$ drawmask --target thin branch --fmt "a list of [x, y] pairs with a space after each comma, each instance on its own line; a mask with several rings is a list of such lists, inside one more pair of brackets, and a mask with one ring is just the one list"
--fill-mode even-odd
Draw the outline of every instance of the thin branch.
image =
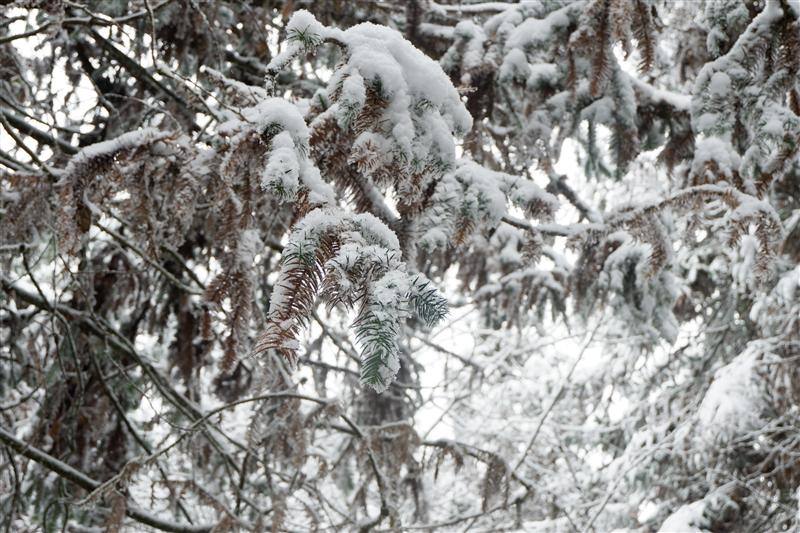
[[[0, 425], [0, 442], [17, 453], [40, 464], [61, 477], [90, 492], [101, 486], [100, 482], [89, 477], [81, 472], [38, 449], [16, 438], [9, 430]], [[126, 506], [126, 514], [133, 519], [141, 523], [163, 531], [178, 533], [205, 533], [212, 531], [213, 525], [201, 525], [195, 526], [171, 522], [150, 514], [136, 506], [129, 503]]]

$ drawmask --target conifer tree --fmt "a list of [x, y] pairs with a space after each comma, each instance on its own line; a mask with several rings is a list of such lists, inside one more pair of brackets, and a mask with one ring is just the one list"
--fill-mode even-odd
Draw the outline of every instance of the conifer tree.
[[799, 351], [800, 343], [800, 88], [800, 6], [789, 0], [708, 0], [358, 1], [18, 0], [0, 5], [0, 523], [5, 531], [305, 531], [309, 530], [790, 531], [800, 528]]

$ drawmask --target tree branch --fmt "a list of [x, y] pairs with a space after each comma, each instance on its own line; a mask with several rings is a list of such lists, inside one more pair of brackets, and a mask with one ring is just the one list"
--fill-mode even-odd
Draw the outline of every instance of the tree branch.
[[[90, 492], [101, 486], [100, 482], [89, 477], [81, 472], [38, 449], [18, 439], [6, 429], [0, 426], [0, 442], [17, 453], [38, 463], [61, 477]], [[212, 531], [213, 525], [201, 525], [195, 526], [171, 522], [152, 515], [136, 506], [128, 504], [126, 508], [126, 514], [133, 519], [141, 523], [163, 531], [179, 533], [205, 533]]]

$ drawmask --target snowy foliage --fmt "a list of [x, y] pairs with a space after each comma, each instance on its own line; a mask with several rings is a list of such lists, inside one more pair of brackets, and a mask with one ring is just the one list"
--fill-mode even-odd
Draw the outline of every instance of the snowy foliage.
[[800, 7], [792, 0], [700, 0], [357, 1], [199, 2], [160, 0], [34, 1], [3, 3], [0, 20], [0, 527], [8, 531], [541, 531], [796, 531], [800, 526], [800, 167]]

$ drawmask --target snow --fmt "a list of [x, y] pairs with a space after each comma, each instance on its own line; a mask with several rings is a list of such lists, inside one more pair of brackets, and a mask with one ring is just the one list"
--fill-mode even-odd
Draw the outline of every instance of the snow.
[[[706, 173], [705, 165], [710, 162], [714, 162], [725, 177], [730, 180], [734, 171], [738, 171], [741, 163], [741, 158], [729, 142], [719, 137], [708, 137], [700, 139], [696, 142], [695, 155], [692, 165], [692, 174], [698, 175], [702, 175]], [[716, 177], [710, 181], [717, 181]]]
[[[779, 0], [767, 0], [765, 7], [752, 21], [747, 28], [738, 38], [728, 52], [715, 60], [705, 64], [697, 76], [695, 82], [691, 109], [693, 126], [696, 133], [705, 133], [721, 126], [707, 110], [709, 96], [718, 98], [727, 95], [731, 89], [731, 81], [743, 81], [751, 79], [751, 74], [745, 66], [758, 49], [759, 41], [770, 40], [774, 25], [783, 15]], [[713, 46], [715, 40], [727, 41], [727, 37], [716, 35], [712, 32], [709, 36], [709, 44]], [[716, 116], [729, 122], [734, 116]], [[750, 87], [760, 91], [761, 87]], [[711, 2], [709, 8], [715, 5]], [[756, 83], [761, 83], [760, 77]]]
[[800, 266], [798, 266], [793, 269], [781, 277], [776, 287], [776, 291], [782, 298], [784, 303], [790, 303], [800, 298]]
[[613, 99], [609, 96], [604, 96], [588, 105], [581, 110], [581, 118], [604, 124], [612, 124], [614, 121], [614, 114], [616, 106]]
[[262, 174], [261, 183], [262, 188], [285, 191], [283, 194], [293, 197], [299, 184], [300, 166], [294, 151], [294, 143], [289, 133], [284, 131], [274, 136], [272, 140], [272, 149], [269, 154], [268, 162]]
[[364, 104], [366, 100], [366, 91], [363, 78], [359, 73], [357, 69], [353, 69], [344, 81], [342, 85], [342, 89], [341, 100], [342, 100], [355, 107], [360, 109]]
[[704, 439], [730, 438], [757, 427], [761, 421], [761, 414], [764, 403], [761, 378], [758, 374], [764, 364], [780, 359], [769, 351], [770, 347], [761, 341], [752, 341], [746, 349], [729, 363], [715, 372], [713, 382], [706, 392], [696, 414], [701, 434]]
[[[326, 99], [333, 103], [323, 114], [327, 117], [333, 116], [345, 132], [352, 127], [355, 119], [366, 104], [370, 90], [385, 103], [382, 107], [372, 107], [370, 111], [379, 113], [353, 143], [348, 160], [359, 163], [366, 175], [395, 163], [404, 175], [416, 174], [426, 168], [445, 169], [453, 165], [455, 158], [455, 143], [452, 134], [464, 134], [472, 128], [472, 120], [458, 92], [439, 64], [416, 48], [394, 29], [370, 23], [361, 23], [346, 30], [321, 26], [309, 12], [301, 10], [294, 14], [287, 28], [296, 35], [302, 34], [305, 45], [326, 41], [338, 44], [345, 51], [342, 60], [337, 66], [328, 85]], [[398, 194], [419, 194], [436, 175], [425, 175], [422, 183], [398, 183]], [[303, 131], [297, 131], [295, 143], [305, 143], [308, 137]], [[251, 121], [263, 123], [267, 120], [262, 109]], [[277, 58], [271, 64], [275, 69], [283, 65]], [[475, 50], [476, 61], [481, 59], [480, 51]], [[282, 121], [288, 117], [277, 117]]]
[[[372, 257], [376, 263], [383, 263], [392, 268], [404, 268], [400, 262], [399, 243], [395, 234], [382, 222], [371, 213], [354, 214], [348, 213], [338, 208], [328, 207], [315, 209], [304, 216], [294, 227], [289, 237], [287, 248], [310, 251], [315, 250], [321, 237], [327, 234], [337, 235], [342, 243], [340, 251], [332, 260], [340, 266], [353, 263], [359, 258]], [[276, 287], [271, 302], [271, 309], [280, 307], [286, 300], [289, 293]]]
[[286, 33], [295, 32], [322, 37], [326, 36], [326, 28], [318, 22], [314, 15], [306, 10], [301, 9], [294, 12], [286, 26]]
[[452, 39], [454, 34], [452, 26], [442, 25], [425, 22], [419, 23], [419, 30], [423, 33], [436, 38], [447, 39]]
[[[369, 297], [369, 309], [378, 320], [390, 322], [397, 328], [401, 320], [407, 317], [409, 313], [406, 304], [407, 295], [410, 289], [410, 277], [403, 271], [395, 270], [388, 272], [372, 285]], [[400, 367], [399, 353], [395, 344], [389, 349], [385, 349], [382, 354], [382, 365], [380, 371], [382, 383], [373, 387], [379, 393], [384, 392], [395, 378]]]
[[313, 205], [326, 205], [332, 203], [335, 196], [332, 187], [321, 178], [320, 172], [316, 167], [305, 160], [301, 160], [301, 174], [304, 185], [309, 189], [308, 201]]
[[740, 259], [731, 266], [731, 273], [732, 277], [740, 287], [746, 287], [752, 283], [753, 279], [753, 270], [759, 251], [759, 243], [756, 237], [752, 235], [746, 235], [741, 238], [738, 253]]
[[454, 177], [465, 186], [461, 200], [462, 208], [475, 213], [482, 213], [492, 225], [497, 223], [507, 211], [506, 206], [507, 200], [500, 187], [501, 183], [499, 179], [500, 173], [496, 173], [467, 160], [462, 160], [454, 173]]
[[712, 130], [714, 127], [719, 125], [720, 123], [719, 115], [715, 113], [702, 113], [694, 119], [694, 124], [695, 128], [700, 131]]
[[232, 118], [218, 126], [218, 131], [223, 134], [229, 134], [250, 125], [262, 130], [274, 124], [278, 124], [289, 133], [296, 144], [305, 146], [308, 142], [309, 131], [304, 119], [295, 105], [282, 98], [271, 97], [260, 101], [254, 106], [246, 107], [241, 110], [243, 121], [229, 112]]
[[730, 77], [724, 72], [715, 72], [712, 76], [709, 85], [709, 90], [712, 95], [716, 97], [726, 97], [731, 90], [732, 83]]
[[484, 47], [487, 36], [482, 27], [470, 20], [461, 20], [453, 30], [454, 45], [441, 57], [440, 64], [450, 72], [457, 67], [461, 72], [460, 84], [467, 86], [472, 84], [472, 71], [480, 67], [484, 60]]
[[459, 159], [454, 170], [445, 174], [436, 185], [430, 208], [422, 213], [418, 226], [420, 233], [419, 243], [423, 248], [432, 249], [449, 246], [456, 231], [456, 225], [466, 223], [477, 223], [478, 227], [495, 228], [509, 211], [509, 204], [541, 219], [547, 219], [559, 209], [559, 203], [556, 197], [542, 189], [531, 180], [487, 169], [468, 159]]
[[691, 97], [692, 96], [656, 87], [642, 80], [628, 74], [626, 74], [635, 89], [645, 94], [649, 100], [656, 104], [661, 103], [665, 103], [680, 111], [689, 111], [691, 106]]
[[71, 158], [64, 172], [65, 177], [73, 176], [78, 173], [83, 165], [88, 164], [92, 161], [100, 158], [113, 156], [122, 151], [131, 149], [156, 142], [166, 138], [170, 135], [170, 132], [158, 130], [157, 128], [145, 128], [125, 133], [113, 139], [92, 144], [83, 148]]
[[[453, 24], [459, 13], [476, 13], [449, 30], [455, 42], [448, 53], [457, 58], [461, 84], [474, 82], [477, 75], [499, 68], [499, 88], [510, 77], [528, 87], [514, 86], [511, 109], [525, 110], [521, 126], [504, 113], [507, 103], [498, 91], [491, 118], [484, 119], [479, 135], [493, 133], [478, 150], [469, 142], [460, 148], [450, 137], [458, 129], [463, 97], [457, 95], [436, 68], [417, 61], [417, 51], [400, 41], [399, 33], [365, 24], [353, 30], [326, 29], [309, 13], [300, 10], [286, 28], [310, 41], [326, 41], [317, 61], [292, 70], [318, 74], [327, 87], [318, 94], [337, 95], [324, 104], [343, 131], [355, 127], [341, 118], [347, 113], [353, 118], [378, 86], [387, 102], [365, 131], [345, 131], [350, 152], [335, 154], [354, 163], [358, 152], [371, 151], [374, 164], [388, 165], [409, 154], [452, 163], [428, 181], [422, 193], [434, 195], [420, 218], [404, 216], [403, 224], [384, 223], [399, 218], [394, 209], [406, 193], [397, 183], [363, 180], [378, 216], [353, 214], [342, 196], [337, 199], [309, 157], [308, 100], [292, 101], [297, 77], [283, 76], [273, 89], [290, 79], [286, 98], [269, 98], [270, 91], [222, 78], [215, 70], [208, 73], [224, 84], [224, 92], [249, 102], [243, 113], [221, 111], [227, 121], [218, 130], [231, 136], [222, 140], [214, 122], [205, 130], [154, 144], [152, 153], [167, 156], [178, 144], [186, 154], [197, 153], [180, 171], [197, 178], [197, 203], [203, 207], [193, 227], [213, 237], [216, 197], [206, 197], [218, 178], [214, 166], [239, 140], [259, 149], [238, 168], [254, 169], [252, 177], [267, 189], [292, 197], [310, 188], [309, 202], [324, 206], [303, 217], [287, 238], [282, 224], [271, 224], [272, 212], [256, 212], [259, 230], [249, 229], [236, 242], [207, 242], [208, 252], [186, 261], [207, 282], [223, 257], [274, 286], [272, 310], [288, 302], [293, 290], [274, 268], [274, 261], [256, 264], [266, 230], [276, 239], [288, 239], [285, 256], [300, 247], [317, 247], [322, 234], [335, 236], [340, 243], [323, 270], [340, 294], [360, 297], [351, 313], [372, 305], [373, 313], [399, 326], [401, 347], [414, 357], [413, 380], [421, 386], [404, 390], [423, 410], [410, 412], [413, 429], [448, 435], [455, 449], [459, 440], [515, 457], [541, 420], [541, 438], [511, 480], [511, 495], [528, 495], [518, 518], [501, 509], [457, 525], [484, 530], [511, 528], [564, 531], [576, 525], [598, 531], [611, 531], [603, 521], [587, 524], [594, 513], [618, 517], [624, 525], [654, 530], [653, 523], [637, 523], [637, 506], [642, 502], [656, 510], [648, 518], [675, 511], [662, 525], [661, 531], [702, 531], [710, 500], [694, 501], [699, 491], [712, 490], [721, 476], [749, 457], [744, 448], [759, 460], [793, 442], [770, 429], [794, 422], [797, 408], [787, 395], [766, 406], [770, 394], [792, 385], [790, 372], [796, 355], [800, 267], [795, 266], [791, 242], [774, 262], [778, 284], [762, 288], [750, 283], [762, 242], [760, 233], [743, 234], [737, 251], [720, 244], [727, 228], [742, 222], [752, 231], [766, 212], [777, 225], [782, 221], [774, 213], [779, 208], [784, 226], [791, 227], [785, 218], [796, 209], [781, 187], [750, 197], [732, 185], [746, 166], [755, 168], [798, 128], [782, 106], [759, 105], [751, 114], [751, 103], [772, 97], [758, 85], [743, 87], [743, 77], [750, 76], [737, 62], [707, 74], [703, 111], [692, 110], [691, 96], [683, 94], [691, 80], [678, 84], [676, 74], [665, 66], [675, 52], [695, 53], [690, 34], [671, 37], [668, 16], [660, 37], [657, 68], [646, 76], [652, 85], [616, 71], [635, 89], [648, 149], [661, 144], [691, 116], [695, 124], [696, 159], [681, 164], [669, 180], [651, 159], [638, 160], [632, 172], [616, 184], [602, 176], [591, 181], [568, 153], [558, 164], [579, 198], [611, 215], [608, 224], [589, 215], [592, 224], [575, 223], [583, 210], [565, 202], [560, 213], [557, 198], [542, 189], [548, 178], [544, 167], [530, 166], [534, 179], [489, 170], [469, 159], [470, 152], [491, 167], [522, 167], [538, 155], [524, 150], [539, 143], [560, 144], [568, 136], [565, 152], [580, 151], [586, 130], [570, 131], [584, 103], [594, 102], [584, 114], [609, 123], [631, 106], [630, 91], [620, 107], [619, 95], [589, 99], [585, 75], [591, 58], [577, 57], [574, 94], [559, 75], [565, 75], [563, 21], [544, 16], [562, 5], [544, 1], [437, 6], [449, 16], [430, 19]], [[285, 468], [275, 455], [276, 495], [290, 497], [288, 510], [308, 502], [309, 518], [296, 513], [286, 527], [301, 530], [319, 517], [321, 528], [333, 529], [322, 511], [333, 511], [335, 523], [367, 523], [365, 515], [378, 516], [378, 488], [363, 452], [370, 444], [386, 470], [387, 496], [392, 502], [394, 481], [402, 482], [376, 431], [360, 443], [351, 433], [329, 424], [327, 411], [304, 419], [322, 470], [336, 470], [319, 476], [320, 495], [331, 490], [333, 506], [305, 497], [301, 478], [292, 475], [307, 470], [294, 464]], [[343, 393], [347, 415], [359, 414], [350, 402], [361, 395], [352, 373], [359, 357], [350, 350], [345, 313], [325, 314], [324, 306], [313, 307], [318, 314], [301, 336], [280, 345], [295, 351], [309, 347], [308, 364], [286, 379], [287, 390]], [[460, 475], [446, 457], [438, 482], [428, 472], [436, 457], [426, 448], [412, 449], [422, 469], [425, 498], [442, 504], [428, 509], [429, 516], [412, 518], [412, 501], [398, 498], [396, 523], [407, 528], [480, 514], [476, 488], [484, 465], [468, 456]], [[653, 248], [615, 226], [616, 204], [628, 201], [632, 215], [657, 212], [665, 205], [699, 213], [708, 224], [702, 238], [680, 240], [681, 218], [675, 228], [664, 222], [681, 255], [654, 279], [646, 279], [647, 257]], [[437, 281], [458, 295], [457, 316], [445, 328], [429, 332], [451, 355], [427, 349], [419, 332], [404, 321], [413, 268], [430, 268]], [[496, 329], [489, 321], [519, 312], [512, 299], [524, 289], [573, 299], [580, 274], [598, 282], [587, 293], [588, 319], [577, 315], [574, 300], [565, 300], [569, 321], [555, 323], [548, 303], [527, 309], [530, 329]], [[66, 257], [67, 264], [54, 264], [49, 246], [39, 260], [39, 250], [30, 251], [47, 299], [75, 300], [70, 270], [80, 273], [81, 265]], [[130, 416], [136, 427], [147, 427], [149, 441], [174, 436], [169, 424], [174, 409], [156, 388], [147, 387], [147, 376], [131, 369], [108, 379], [135, 379], [156, 402], [146, 418]], [[155, 324], [153, 335], [137, 335], [133, 341], [146, 357], [166, 369], [176, 336], [175, 317]], [[19, 339], [23, 355], [32, 354], [32, 365], [58, 347], [41, 310], [28, 328], [31, 337]], [[203, 442], [190, 440], [164, 461], [170, 479], [188, 478], [194, 451]], [[592, 350], [556, 396], [565, 365], [582, 352], [577, 340], [600, 322]], [[204, 378], [190, 394], [205, 408], [223, 401], [212, 397], [217, 368], [200, 361]], [[404, 265], [393, 226], [409, 231], [402, 241], [442, 249]], [[129, 217], [135, 193], [116, 194], [110, 207], [121, 219], [131, 221], [129, 236], [139, 241], [139, 221]], [[674, 300], [669, 299], [676, 278], [692, 317], [679, 325], [670, 314]], [[114, 154], [119, 144], [100, 143], [85, 149], [69, 165]], [[730, 136], [724, 130], [734, 115], [727, 107], [738, 99], [747, 139]], [[520, 213], [533, 203], [559, 214], [558, 223], [541, 224]], [[768, 505], [780, 501], [792, 517], [796, 503], [771, 491], [769, 477], [757, 481]], [[219, 512], [198, 504], [194, 494], [182, 494], [196, 524]], [[397, 345], [387, 347], [381, 375], [388, 384], [398, 371]], [[545, 255], [540, 265], [519, 251], [524, 239], [544, 235], [536, 243]], [[659, 328], [681, 343], [640, 342], [641, 330]], [[122, 301], [121, 317], [105, 306], [110, 328], [133, 320], [133, 309]], [[34, 413], [8, 413], [15, 429], [38, 427]], [[1, 312], [16, 336], [18, 302], [13, 297]], [[451, 247], [458, 227], [474, 231], [459, 251]], [[543, 505], [564, 511], [554, 520], [535, 520]], [[671, 435], [675, 426], [693, 436], [686, 450]], [[679, 189], [696, 176], [724, 183]], [[709, 37], [726, 46], [735, 44], [729, 36], [713, 27]], [[774, 344], [739, 348], [753, 338], [775, 336]], [[137, 291], [146, 295], [152, 276], [134, 276]], [[238, 462], [247, 449], [227, 445], [220, 449]], [[594, 252], [592, 271], [577, 272], [576, 263]], [[636, 452], [605, 468], [627, 442]], [[352, 486], [365, 488], [363, 508], [352, 503]], [[275, 325], [285, 329], [303, 327], [302, 320], [285, 319]], [[8, 276], [24, 276], [18, 258], [12, 258]], [[542, 416], [543, 400], [558, 399], [550, 417]], [[305, 41], [291, 44], [284, 58], [310, 47]], [[209, 491], [231, 486], [225, 479], [210, 479]], [[135, 255], [123, 254], [128, 269], [143, 265]], [[773, 16], [778, 3], [770, 3], [756, 25]], [[110, 241], [90, 241], [85, 253], [92, 254]], [[502, 12], [482, 27], [485, 8]], [[353, 482], [336, 488], [343, 466]], [[520, 491], [520, 480], [534, 479], [531, 494]], [[703, 63], [702, 32], [705, 27], [699, 17], [699, 61]], [[158, 505], [169, 505], [164, 487], [159, 484]], [[657, 103], [656, 125], [651, 128], [646, 116]], [[552, 84], [553, 91], [564, 91], [550, 99], [540, 85]], [[346, 371], [322, 371], [310, 364], [331, 365]], [[16, 189], [0, 193], [9, 198], [25, 199]], [[279, 515], [281, 499], [256, 505], [273, 506]], [[606, 144], [607, 129], [599, 128], [598, 142]], [[446, 34], [448, 30], [423, 22], [425, 28]], [[54, 115], [53, 126], [74, 124]], [[128, 134], [134, 147], [145, 133]], [[216, 343], [207, 360], [220, 359]], [[752, 323], [742, 326], [749, 304]], [[244, 486], [243, 499], [258, 486]], [[383, 5], [373, 15], [390, 16]], [[226, 332], [215, 322], [214, 337]], [[219, 35], [240, 36], [240, 31], [218, 32]], [[672, 201], [684, 192], [687, 204]], [[587, 238], [596, 248], [580, 249]], [[158, 481], [157, 472], [142, 487]], [[424, 168], [418, 160], [406, 168]], [[469, 292], [461, 291], [459, 283], [469, 284]], [[336, 501], [345, 502], [340, 517]], [[214, 318], [229, 310], [227, 302]]]
[[532, 181], [527, 179], [502, 173], [494, 173], [495, 178], [500, 182], [500, 188], [508, 197], [514, 205], [526, 209], [531, 205], [537, 203], [543, 206], [548, 215], [555, 213], [561, 205], [556, 197], [542, 189]]
[[[218, 71], [210, 67], [204, 66], [203, 72], [218, 83], [231, 89], [241, 96], [246, 98], [252, 103], [269, 98], [267, 91], [261, 87], [246, 84], [236, 80], [227, 77]], [[169, 66], [165, 64], [165, 68], [169, 70]]]
[[526, 78], [530, 70], [526, 55], [521, 49], [515, 48], [508, 52], [503, 60], [498, 73], [499, 80], [509, 80], [518, 77]]
[[465, 71], [467, 71], [462, 77], [462, 83], [467, 83], [471, 81], [470, 70], [480, 67], [483, 61], [484, 51], [484, 47], [486, 39], [486, 34], [480, 27], [470, 21], [462, 21], [456, 26], [455, 31], [456, 35], [463, 38], [468, 37], [462, 59], [462, 63]]
[[[425, 161], [432, 157], [451, 164], [455, 156], [455, 147], [451, 133], [464, 133], [472, 127], [472, 120], [457, 91], [439, 64], [417, 49], [398, 32], [387, 27], [369, 23], [358, 24], [346, 30], [322, 27], [309, 12], [300, 10], [291, 17], [290, 28], [310, 28], [313, 33], [343, 45], [347, 51], [345, 61], [336, 71], [329, 87], [328, 100], [336, 100], [337, 80], [342, 80], [340, 93], [334, 109], [341, 125], [345, 126], [366, 101], [366, 85], [372, 83], [389, 102], [380, 121], [374, 125], [375, 130], [379, 126], [384, 134], [391, 137], [393, 152], [406, 161]], [[429, 111], [418, 113], [420, 103]]]
[[706, 533], [704, 526], [707, 522], [703, 515], [706, 505], [705, 500], [700, 500], [681, 507], [667, 518], [663, 523], [658, 533]]
[[353, 222], [361, 229], [363, 233], [371, 238], [372, 243], [381, 245], [391, 250], [400, 250], [400, 245], [395, 233], [390, 229], [379, 219], [370, 213], [361, 213], [352, 216]]
[[535, 63], [530, 65], [529, 70], [530, 73], [527, 80], [527, 85], [530, 87], [537, 87], [541, 85], [555, 85], [559, 75], [558, 66], [553, 63]]
[[246, 269], [250, 269], [254, 267], [255, 258], [258, 252], [263, 248], [263, 244], [260, 238], [258, 231], [254, 229], [247, 229], [242, 232], [237, 249], [237, 258], [241, 266]]
[[765, 122], [761, 128], [761, 132], [766, 135], [769, 135], [777, 137], [783, 135], [784, 131], [784, 127], [782, 122], [779, 117], [772, 117], [767, 121]]
[[[480, 13], [490, 11], [504, 11], [508, 9], [511, 4], [504, 2], [478, 2], [470, 4], [464, 3], [453, 5], [431, 2], [431, 9], [444, 15], [452, 12], [467, 13]], [[530, 3], [532, 0], [524, 0], [524, 3]]]
[[[347, 63], [343, 68], [343, 75], [351, 75], [354, 71], [365, 80], [380, 80], [383, 89], [393, 102], [393, 121], [402, 127], [400, 143], [404, 141], [402, 135], [413, 134], [408, 109], [414, 101], [423, 98], [432, 103], [441, 113], [451, 128], [457, 132], [467, 132], [471, 127], [472, 119], [461, 101], [460, 96], [439, 64], [417, 49], [395, 30], [371, 23], [362, 23], [343, 31], [335, 28], [322, 28], [320, 35], [338, 40], [345, 44], [348, 52]], [[302, 12], [304, 22], [318, 28], [309, 21], [310, 14], [299, 10], [293, 17]], [[404, 140], [410, 143], [410, 138]]]
[[275, 191], [281, 199], [294, 200], [300, 182], [308, 191], [308, 200], [313, 205], [327, 205], [335, 202], [335, 194], [330, 185], [321, 179], [319, 171], [307, 156], [309, 149], [309, 129], [299, 109], [293, 104], [282, 98], [270, 97], [240, 111], [241, 117], [228, 111], [228, 120], [218, 126], [219, 133], [232, 135], [234, 145], [246, 133], [253, 130], [262, 132], [277, 125], [280, 130], [272, 138], [266, 165], [262, 171], [260, 186]]
[[361, 377], [378, 392], [386, 390], [396, 376], [400, 363], [395, 339], [386, 340], [386, 333], [397, 335], [403, 322], [415, 307], [411, 303], [413, 296], [427, 281], [421, 274], [409, 273], [401, 258], [399, 243], [395, 234], [382, 222], [370, 213], [353, 214], [338, 208], [328, 207], [313, 210], [304, 216], [294, 227], [285, 246], [284, 260], [270, 299], [269, 318], [264, 338], [280, 338], [280, 347], [296, 351], [300, 346], [295, 337], [290, 337], [290, 345], [285, 342], [286, 332], [291, 333], [304, 323], [307, 317], [297, 316], [297, 312], [287, 305], [292, 299], [296, 286], [291, 273], [298, 268], [308, 268], [306, 257], [315, 257], [319, 262], [318, 247], [323, 236], [336, 238], [337, 245], [332, 256], [323, 258], [324, 263], [319, 266], [325, 277], [324, 284], [335, 294], [340, 302], [360, 302], [359, 318], [367, 321], [355, 320], [356, 338], [363, 351], [362, 357], [381, 360], [378, 369], [380, 380], [375, 381], [375, 375]]
[[510, 33], [505, 44], [507, 50], [518, 48], [523, 49], [529, 47], [534, 47], [551, 41], [556, 33], [566, 28], [572, 21], [576, 15], [582, 11], [585, 2], [580, 1], [572, 3], [549, 14], [543, 19], [527, 18]]

